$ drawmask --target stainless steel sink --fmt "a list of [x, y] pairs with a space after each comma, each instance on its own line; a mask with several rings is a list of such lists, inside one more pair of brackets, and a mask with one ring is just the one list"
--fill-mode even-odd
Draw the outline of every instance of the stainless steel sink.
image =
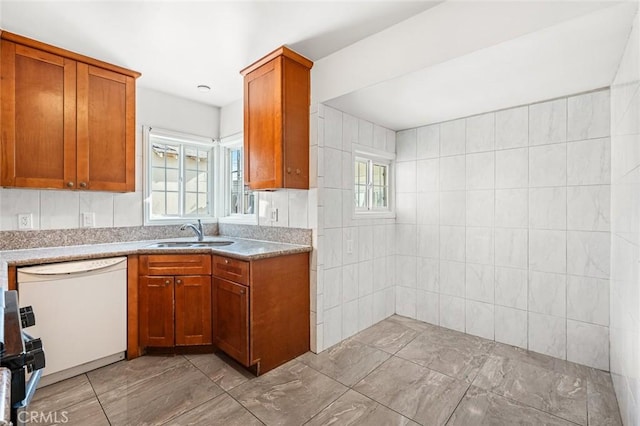
[[214, 241], [200, 241], [202, 242], [194, 241], [177, 241], [161, 242], [152, 244], [147, 247], [154, 248], [198, 248], [215, 247], [226, 246], [234, 243], [233, 241], [223, 240], [218, 240]]

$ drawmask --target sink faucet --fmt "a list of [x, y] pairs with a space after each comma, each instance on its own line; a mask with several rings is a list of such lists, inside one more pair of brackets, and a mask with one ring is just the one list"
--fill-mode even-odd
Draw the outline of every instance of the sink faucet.
[[203, 241], [203, 237], [204, 237], [202, 224], [200, 219], [197, 220], [198, 224], [197, 226], [191, 223], [187, 223], [182, 225], [179, 230], [184, 230], [188, 228], [191, 228], [196, 234], [198, 242], [199, 241]]

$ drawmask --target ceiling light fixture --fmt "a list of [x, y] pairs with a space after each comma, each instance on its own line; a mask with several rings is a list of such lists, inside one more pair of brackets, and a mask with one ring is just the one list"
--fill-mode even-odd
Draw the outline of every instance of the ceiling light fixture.
[[197, 88], [199, 91], [205, 93], [210, 91], [211, 89], [211, 87], [207, 85], [198, 85]]

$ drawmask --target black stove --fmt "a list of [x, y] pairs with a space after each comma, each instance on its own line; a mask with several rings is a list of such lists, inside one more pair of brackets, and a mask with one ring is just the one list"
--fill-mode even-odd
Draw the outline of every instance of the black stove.
[[20, 411], [25, 409], [32, 398], [45, 365], [45, 357], [41, 340], [28, 335], [23, 329], [35, 325], [35, 317], [31, 307], [19, 308], [17, 291], [0, 291], [0, 307], [3, 313], [0, 317], [0, 382], [4, 385], [0, 392], [0, 414], [5, 418], [1, 420], [10, 420], [13, 425], [19, 425], [24, 423], [19, 415]]

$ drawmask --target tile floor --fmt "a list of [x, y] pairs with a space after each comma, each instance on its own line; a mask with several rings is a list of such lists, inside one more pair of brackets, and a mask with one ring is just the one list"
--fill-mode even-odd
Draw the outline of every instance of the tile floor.
[[308, 353], [258, 378], [252, 376], [223, 355], [147, 356], [128, 362], [120, 362], [38, 390], [30, 408], [31, 412], [58, 413], [57, 420], [68, 418], [71, 425], [273, 425], [510, 425], [621, 425], [609, 373], [604, 372], [394, 315], [318, 355]]

